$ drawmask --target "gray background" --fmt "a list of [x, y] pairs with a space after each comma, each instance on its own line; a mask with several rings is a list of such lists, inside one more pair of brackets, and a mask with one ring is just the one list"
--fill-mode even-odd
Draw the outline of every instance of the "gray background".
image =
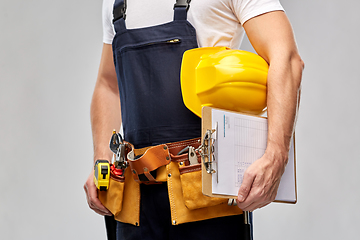
[[[98, 68], [102, 44], [101, 15], [102, 0], [57, 1], [33, 0], [28, 1], [0, 1], [0, 170], [0, 239], [105, 239], [103, 219], [88, 209], [82, 187], [92, 166], [92, 146], [89, 116], [89, 106]], [[358, 94], [360, 86], [359, 67], [360, 43], [360, 2], [356, 0], [339, 1], [331, 0], [282, 0], [294, 28], [300, 52], [306, 66], [303, 78], [303, 87], [300, 114], [297, 126], [297, 167], [298, 201], [297, 205], [273, 204], [255, 212], [255, 239], [358, 239], [360, 219], [358, 205], [360, 201], [358, 172], [360, 168], [359, 156], [360, 128], [358, 124], [360, 95]], [[243, 49], [251, 50], [249, 43], [245, 41]]]

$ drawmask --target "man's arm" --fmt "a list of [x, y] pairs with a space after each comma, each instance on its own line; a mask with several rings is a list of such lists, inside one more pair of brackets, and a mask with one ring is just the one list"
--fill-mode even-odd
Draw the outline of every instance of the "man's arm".
[[[112, 46], [108, 44], [104, 44], [103, 47], [99, 71], [95, 87], [91, 104], [91, 112], [90, 110], [94, 150], [94, 162], [98, 159], [111, 160], [112, 156], [112, 153], [109, 148], [109, 143], [113, 129], [119, 130], [121, 124], [120, 101], [116, 74], [113, 59]], [[97, 190], [93, 180], [94, 172], [93, 168], [84, 186], [84, 190], [85, 190], [89, 207], [99, 214], [104, 215], [112, 215], [100, 202], [97, 195]]]
[[304, 64], [299, 55], [291, 26], [284, 12], [280, 11], [274, 11], [253, 18], [244, 23], [244, 27], [248, 37], [256, 52], [268, 62], [269, 68], [267, 83], [268, 132], [268, 136], [267, 147], [264, 155], [250, 166], [245, 172], [243, 182], [239, 190], [237, 203], [239, 208], [245, 211], [251, 211], [264, 206], [275, 200], [280, 180], [288, 160], [288, 155], [290, 144], [290, 140], [292, 136], [297, 113], [301, 79]]

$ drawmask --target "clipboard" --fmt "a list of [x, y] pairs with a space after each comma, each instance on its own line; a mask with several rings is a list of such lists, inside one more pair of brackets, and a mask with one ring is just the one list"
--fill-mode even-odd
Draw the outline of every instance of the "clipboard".
[[[267, 118], [263, 117], [204, 106], [202, 109], [202, 147], [201, 153], [202, 159], [202, 190], [203, 194], [211, 197], [217, 197], [233, 199], [237, 199], [237, 193], [242, 181], [241, 171], [245, 171], [247, 167], [251, 164], [251, 158], [257, 159], [263, 155], [261, 151], [265, 152], [267, 136]], [[297, 200], [296, 171], [295, 135], [293, 135], [291, 147], [289, 153], [289, 160], [284, 173], [281, 179], [275, 202], [290, 203], [295, 204]], [[230, 153], [230, 158], [226, 157], [226, 161], [224, 161], [224, 154]], [[246, 146], [249, 142], [254, 142], [256, 145]], [[223, 145], [229, 141], [235, 143]], [[240, 136], [244, 131], [246, 136]], [[223, 139], [228, 138], [226, 141]]]

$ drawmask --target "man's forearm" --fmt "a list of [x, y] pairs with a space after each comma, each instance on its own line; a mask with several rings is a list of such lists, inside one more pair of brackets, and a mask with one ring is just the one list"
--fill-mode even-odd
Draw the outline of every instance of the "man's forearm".
[[103, 48], [97, 81], [95, 87], [91, 104], [91, 113], [90, 111], [94, 150], [94, 160], [101, 159], [111, 160], [112, 154], [109, 148], [109, 142], [112, 134], [112, 130], [119, 130], [121, 125], [121, 120], [120, 101], [117, 80], [115, 69], [113, 61], [112, 46], [109, 44], [103, 44]]
[[288, 152], [290, 139], [292, 135], [297, 111], [300, 85], [302, 72], [304, 65], [298, 53], [297, 48], [291, 26], [284, 12], [280, 11], [275, 11], [254, 18], [245, 23], [244, 25], [250, 40], [258, 54], [264, 58], [269, 64], [269, 68], [267, 84], [268, 129], [268, 150], [275, 149], [283, 155]]
[[268, 105], [268, 137], [267, 154], [278, 155], [283, 161], [287, 162], [287, 155], [289, 150], [290, 142], [293, 133], [298, 107], [298, 100], [300, 96], [300, 87], [302, 71], [304, 65], [300, 57], [297, 53], [292, 53], [287, 56], [281, 56], [271, 61], [269, 69], [268, 78], [267, 107]]
[[112, 154], [109, 148], [109, 142], [112, 134], [112, 130], [119, 130], [121, 123], [120, 106], [120, 102], [118, 93], [109, 90], [107, 87], [98, 82], [95, 88], [91, 105], [91, 121], [93, 141], [94, 147], [94, 160], [99, 159], [111, 160]]

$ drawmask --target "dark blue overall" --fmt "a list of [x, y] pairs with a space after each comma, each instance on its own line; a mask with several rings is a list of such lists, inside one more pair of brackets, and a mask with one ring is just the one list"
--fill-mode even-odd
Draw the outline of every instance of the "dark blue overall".
[[[199, 137], [201, 133], [201, 120], [184, 106], [182, 99], [180, 84], [180, 71], [182, 56], [185, 50], [197, 47], [196, 31], [187, 20], [187, 7], [174, 7], [174, 21], [165, 24], [139, 29], [126, 29], [125, 18], [114, 19], [114, 25], [116, 33], [112, 44], [113, 48], [114, 60], [118, 82], [121, 104], [122, 120], [125, 140], [132, 143], [137, 148]], [[147, 185], [141, 184], [140, 226], [138, 227], [128, 224], [116, 222], [116, 238], [121, 240], [136, 239], [144, 240], [149, 239], [223, 239], [238, 238], [241, 236], [242, 216], [234, 216], [207, 220], [198, 222], [181, 224], [177, 226], [171, 226], [170, 207], [166, 184], [154, 185]], [[124, 0], [116, 0], [114, 6], [114, 14], [123, 4]]]
[[[122, 120], [125, 140], [133, 144], [137, 148], [199, 137], [201, 133], [201, 120], [183, 105], [180, 84], [180, 71], [182, 56], [185, 50], [197, 47], [196, 32], [186, 18], [186, 7], [175, 8], [174, 21], [156, 26], [138, 29], [126, 29], [124, 17], [114, 22], [116, 34], [113, 41], [113, 52], [120, 94], [121, 104]], [[115, 7], [122, 4], [123, 0], [115, 2]]]

